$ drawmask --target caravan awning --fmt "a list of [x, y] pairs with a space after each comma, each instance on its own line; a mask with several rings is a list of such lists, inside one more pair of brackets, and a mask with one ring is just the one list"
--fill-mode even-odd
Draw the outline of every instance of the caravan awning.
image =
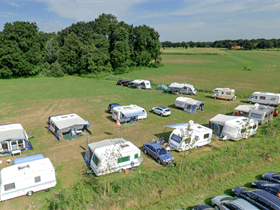
[[127, 112], [120, 112], [126, 117], [130, 117], [137, 116], [144, 113], [144, 110], [135, 110], [137, 111]]
[[15, 129], [11, 130], [5, 130], [0, 132], [0, 142], [2, 142], [8, 140], [24, 139], [26, 139], [26, 137], [23, 129]]
[[37, 155], [33, 155], [19, 158], [14, 159], [14, 163], [15, 165], [19, 164], [33, 161], [37, 160], [44, 159], [43, 155], [41, 154], [35, 154]]
[[188, 123], [178, 123], [180, 124], [167, 125], [164, 127], [174, 128], [174, 129], [188, 126]]
[[257, 106], [253, 105], [240, 105], [236, 107], [235, 110], [237, 111], [241, 111], [247, 113], [249, 113], [251, 109], [253, 109]]
[[213, 123], [223, 125], [226, 121], [235, 119], [242, 118], [241, 116], [233, 116], [227, 115], [219, 114], [209, 120], [212, 124]]

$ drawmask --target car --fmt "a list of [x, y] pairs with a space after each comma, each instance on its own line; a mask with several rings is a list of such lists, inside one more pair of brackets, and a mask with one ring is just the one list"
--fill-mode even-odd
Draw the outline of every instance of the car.
[[153, 113], [157, 114], [161, 116], [169, 116], [171, 113], [170, 109], [166, 107], [162, 106], [158, 106], [160, 107], [153, 107], [151, 111]]
[[125, 81], [126, 82], [125, 80], [118, 80], [117, 83], [117, 85], [123, 85]]
[[266, 173], [262, 175], [262, 179], [270, 181], [276, 183], [280, 183], [280, 173], [276, 172], [269, 172], [267, 173]]
[[271, 182], [264, 180], [258, 180], [253, 182], [252, 183], [252, 187], [255, 187], [259, 189], [262, 189], [276, 196], [280, 193], [280, 184]]
[[120, 104], [116, 103], [112, 103], [108, 105], [108, 112], [111, 113], [112, 113], [113, 108], [118, 106], [122, 106]]
[[129, 88], [132, 84], [132, 82], [130, 81], [126, 81], [122, 84], [125, 86], [129, 86]]
[[166, 165], [171, 164], [174, 162], [174, 157], [169, 153], [168, 152], [164, 147], [157, 143], [149, 142], [143, 144], [143, 151], [146, 155], [150, 155], [153, 158], [160, 164]]
[[207, 205], [201, 204], [199, 204], [195, 206], [191, 209], [194, 210], [213, 210], [215, 209]]
[[244, 187], [237, 187], [232, 190], [233, 194], [237, 196], [246, 200], [257, 207], [262, 210], [279, 210], [280, 208], [280, 199], [274, 195], [264, 190], [260, 189], [255, 189]]
[[211, 199], [211, 205], [217, 210], [253, 210], [257, 210], [259, 209], [247, 201], [241, 198], [229, 196], [227, 195], [220, 195]]

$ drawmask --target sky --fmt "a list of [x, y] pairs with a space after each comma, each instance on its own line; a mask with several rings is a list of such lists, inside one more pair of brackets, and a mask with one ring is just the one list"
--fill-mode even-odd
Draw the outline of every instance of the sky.
[[182, 42], [183, 41], [203, 42], [229, 39], [233, 40], [242, 39], [251, 39], [266, 38], [264, 39], [280, 38], [280, 0], [268, 0], [264, 1], [260, 0], [237, 0], [233, 1], [225, 0], [142, 0], [40, 0], [18, 0], [12, 1], [4, 0], [0, 0], [0, 31], [2, 31], [6, 22], [23, 21], [36, 22], [40, 32], [57, 32], [71, 25], [80, 21], [88, 22], [93, 20], [103, 13], [107, 14], [111, 14], [117, 17], [118, 21], [123, 21], [133, 26], [144, 25], [144, 24], [153, 28], [160, 33], [160, 41]]

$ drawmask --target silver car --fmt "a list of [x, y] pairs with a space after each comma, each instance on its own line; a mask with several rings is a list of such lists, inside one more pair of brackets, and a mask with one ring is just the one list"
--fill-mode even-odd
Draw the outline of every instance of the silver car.
[[234, 197], [226, 195], [220, 195], [211, 199], [211, 205], [217, 210], [230, 210], [234, 209], [243, 210], [259, 210], [258, 208], [251, 204], [247, 201], [241, 198]]
[[153, 107], [151, 111], [153, 113], [155, 113], [161, 116], [169, 116], [171, 113], [170, 109], [166, 107], [162, 106], [158, 106], [160, 107]]

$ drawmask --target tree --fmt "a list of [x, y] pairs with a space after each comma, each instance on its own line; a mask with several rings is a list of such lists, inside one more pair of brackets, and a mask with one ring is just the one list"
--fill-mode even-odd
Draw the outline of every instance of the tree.
[[189, 47], [193, 48], [195, 46], [194, 42], [190, 41], [189, 43]]
[[48, 41], [47, 40], [46, 49], [46, 61], [51, 64], [55, 62], [57, 60], [58, 56], [58, 52], [59, 46], [57, 41], [53, 38]]

